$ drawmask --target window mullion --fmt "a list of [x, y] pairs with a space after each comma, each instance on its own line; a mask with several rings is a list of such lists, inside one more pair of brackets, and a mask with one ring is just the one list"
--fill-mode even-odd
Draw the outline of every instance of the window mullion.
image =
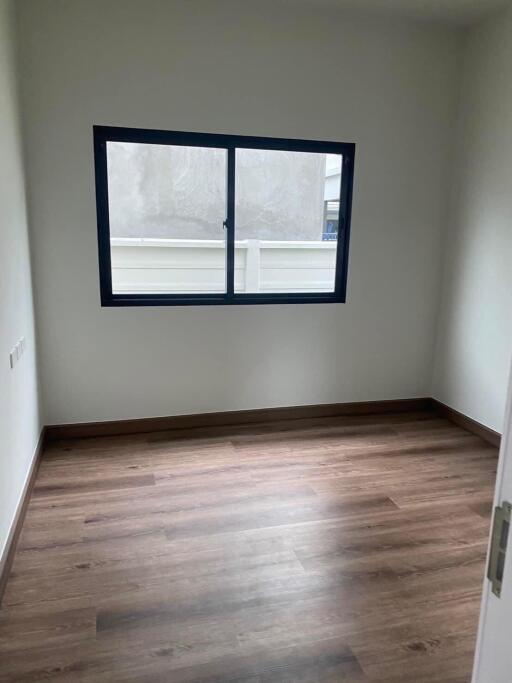
[[234, 296], [234, 277], [235, 245], [235, 171], [236, 147], [229, 147], [227, 151], [227, 200], [226, 237], [226, 258], [227, 298], [232, 300]]

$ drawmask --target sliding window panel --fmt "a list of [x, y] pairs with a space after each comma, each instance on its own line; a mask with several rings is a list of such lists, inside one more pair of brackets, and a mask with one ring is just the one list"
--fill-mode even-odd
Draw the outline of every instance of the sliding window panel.
[[210, 294], [226, 292], [226, 232], [223, 224], [226, 218], [227, 192], [227, 149], [211, 147], [107, 141], [108, 203], [113, 294]]
[[342, 155], [310, 152], [236, 148], [235, 200], [235, 293], [259, 294], [314, 293], [331, 293], [335, 292], [338, 230], [340, 222], [340, 197], [342, 168]]

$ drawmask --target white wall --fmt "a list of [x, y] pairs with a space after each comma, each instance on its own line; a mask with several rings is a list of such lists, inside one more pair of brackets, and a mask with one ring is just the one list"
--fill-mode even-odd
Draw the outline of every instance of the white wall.
[[[323, 4], [264, 0], [250, 4], [234, 1], [135, 0], [20, 0], [20, 10], [29, 183], [46, 423], [60, 423], [285, 405], [422, 396], [430, 392], [434, 326], [440, 276], [439, 256], [446, 208], [447, 163], [456, 101], [459, 41], [453, 32], [432, 26], [359, 18]], [[92, 142], [92, 124], [354, 141], [357, 145], [348, 303], [344, 305], [101, 309], [99, 300]]]
[[[24, 486], [40, 432], [35, 355], [35, 343], [25, 199], [25, 191], [20, 134], [14, 47], [13, 43], [14, 21], [13, 7], [9, 0], [0, 0], [0, 270], [0, 559], [3, 553], [21, 493]], [[26, 340], [26, 349], [14, 369], [10, 368], [9, 355], [12, 348], [24, 336]]]
[[450, 232], [446, 252], [445, 272], [433, 388], [433, 396], [497, 431], [502, 431], [512, 339], [512, 8], [504, 13], [473, 29], [468, 36], [465, 54], [463, 84], [459, 115], [457, 160], [454, 172], [454, 187], [450, 219]]

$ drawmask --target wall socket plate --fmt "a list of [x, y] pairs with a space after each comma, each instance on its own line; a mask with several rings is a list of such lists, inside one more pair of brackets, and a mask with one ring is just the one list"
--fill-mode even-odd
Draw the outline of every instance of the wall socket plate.
[[15, 345], [12, 349], [9, 355], [10, 366], [12, 370], [20, 359], [26, 349], [26, 340], [23, 336]]

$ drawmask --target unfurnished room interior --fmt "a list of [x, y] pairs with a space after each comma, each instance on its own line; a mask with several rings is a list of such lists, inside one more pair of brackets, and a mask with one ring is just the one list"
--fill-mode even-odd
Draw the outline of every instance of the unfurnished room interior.
[[512, 570], [506, 548], [512, 509], [512, 388], [509, 382], [512, 345], [512, 2], [505, 0], [0, 0], [0, 682], [160, 683], [512, 683]]

